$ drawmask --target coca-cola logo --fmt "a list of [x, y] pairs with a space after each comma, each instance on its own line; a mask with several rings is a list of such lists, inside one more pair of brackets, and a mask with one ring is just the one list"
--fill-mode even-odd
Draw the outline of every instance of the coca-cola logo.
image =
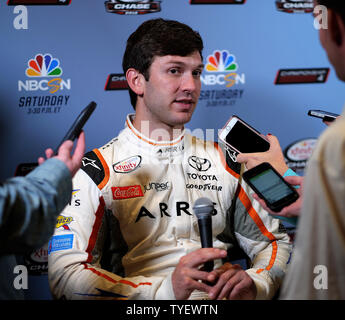
[[132, 185], [134, 186], [116, 187], [112, 187], [111, 190], [112, 188], [113, 199], [116, 200], [126, 199], [139, 197], [143, 197], [144, 195], [143, 193], [140, 185]]
[[287, 147], [285, 153], [288, 160], [293, 161], [304, 161], [309, 159], [315, 147], [316, 142], [317, 140], [313, 138], [309, 138], [311, 139], [305, 139], [294, 143]]
[[133, 156], [121, 161], [114, 164], [113, 167], [114, 171], [118, 173], [128, 173], [133, 171], [140, 165], [141, 161], [141, 156], [137, 155], [135, 156]]

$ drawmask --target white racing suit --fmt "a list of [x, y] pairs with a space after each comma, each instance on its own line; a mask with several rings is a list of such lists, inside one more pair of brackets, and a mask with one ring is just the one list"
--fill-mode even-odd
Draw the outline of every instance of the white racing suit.
[[[239, 175], [234, 164], [227, 165], [226, 155], [216, 143], [203, 141], [185, 133], [170, 143], [156, 142], [148, 139], [134, 128], [128, 115], [126, 128], [105, 146], [87, 153], [83, 159], [81, 168], [73, 179], [73, 194], [71, 202], [58, 218], [55, 233], [49, 244], [49, 282], [54, 298], [83, 299], [176, 299], [172, 288], [171, 276], [181, 257], [201, 247], [197, 220], [192, 208], [195, 201], [201, 197], [207, 197], [214, 202], [214, 210], [212, 216], [213, 246], [227, 250], [234, 245], [234, 238], [253, 263], [246, 271], [253, 279], [257, 288], [257, 299], [269, 299], [273, 297], [280, 285], [290, 256], [291, 247], [288, 235], [281, 230], [279, 220], [274, 219], [251, 198], [248, 187], [243, 182], [237, 190]], [[233, 218], [233, 232], [230, 227], [229, 209], [237, 189], [236, 206]], [[223, 261], [216, 261], [216, 267], [221, 265]]]

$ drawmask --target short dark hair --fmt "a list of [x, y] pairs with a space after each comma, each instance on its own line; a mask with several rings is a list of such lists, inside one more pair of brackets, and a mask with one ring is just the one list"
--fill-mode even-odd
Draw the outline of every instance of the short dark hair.
[[[187, 56], [198, 50], [202, 59], [203, 42], [199, 33], [187, 25], [177, 21], [158, 18], [146, 21], [139, 26], [136, 31], [131, 34], [127, 41], [126, 49], [123, 57], [122, 66], [125, 74], [129, 68], [133, 68], [143, 74], [146, 80], [149, 81], [149, 69], [155, 56], [164, 56], [168, 55]], [[137, 95], [129, 88], [129, 92], [132, 105], [135, 110]]]
[[330, 9], [332, 9], [341, 16], [342, 19], [345, 25], [345, 1], [343, 0], [316, 0], [319, 5], [323, 5]]

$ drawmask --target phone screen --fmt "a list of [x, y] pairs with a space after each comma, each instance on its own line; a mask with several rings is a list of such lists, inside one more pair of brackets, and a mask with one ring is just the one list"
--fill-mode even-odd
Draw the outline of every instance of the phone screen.
[[225, 141], [241, 152], [244, 153], [263, 152], [269, 150], [269, 143], [262, 138], [257, 134], [239, 121], [237, 121], [233, 127], [230, 132], [226, 137]]
[[268, 202], [273, 203], [277, 202], [281, 199], [286, 197], [293, 193], [293, 192], [280, 178], [273, 170], [268, 169], [249, 179], [255, 188], [266, 198]]

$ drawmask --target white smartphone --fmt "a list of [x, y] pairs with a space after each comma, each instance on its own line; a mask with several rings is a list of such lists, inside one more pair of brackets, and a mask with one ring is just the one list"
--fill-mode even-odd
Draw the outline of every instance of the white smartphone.
[[219, 139], [224, 143], [234, 150], [239, 153], [248, 153], [263, 152], [267, 151], [270, 147], [270, 145], [266, 138], [260, 134], [260, 132], [255, 129], [248, 124], [237, 116], [232, 116], [220, 132], [219, 135]]

